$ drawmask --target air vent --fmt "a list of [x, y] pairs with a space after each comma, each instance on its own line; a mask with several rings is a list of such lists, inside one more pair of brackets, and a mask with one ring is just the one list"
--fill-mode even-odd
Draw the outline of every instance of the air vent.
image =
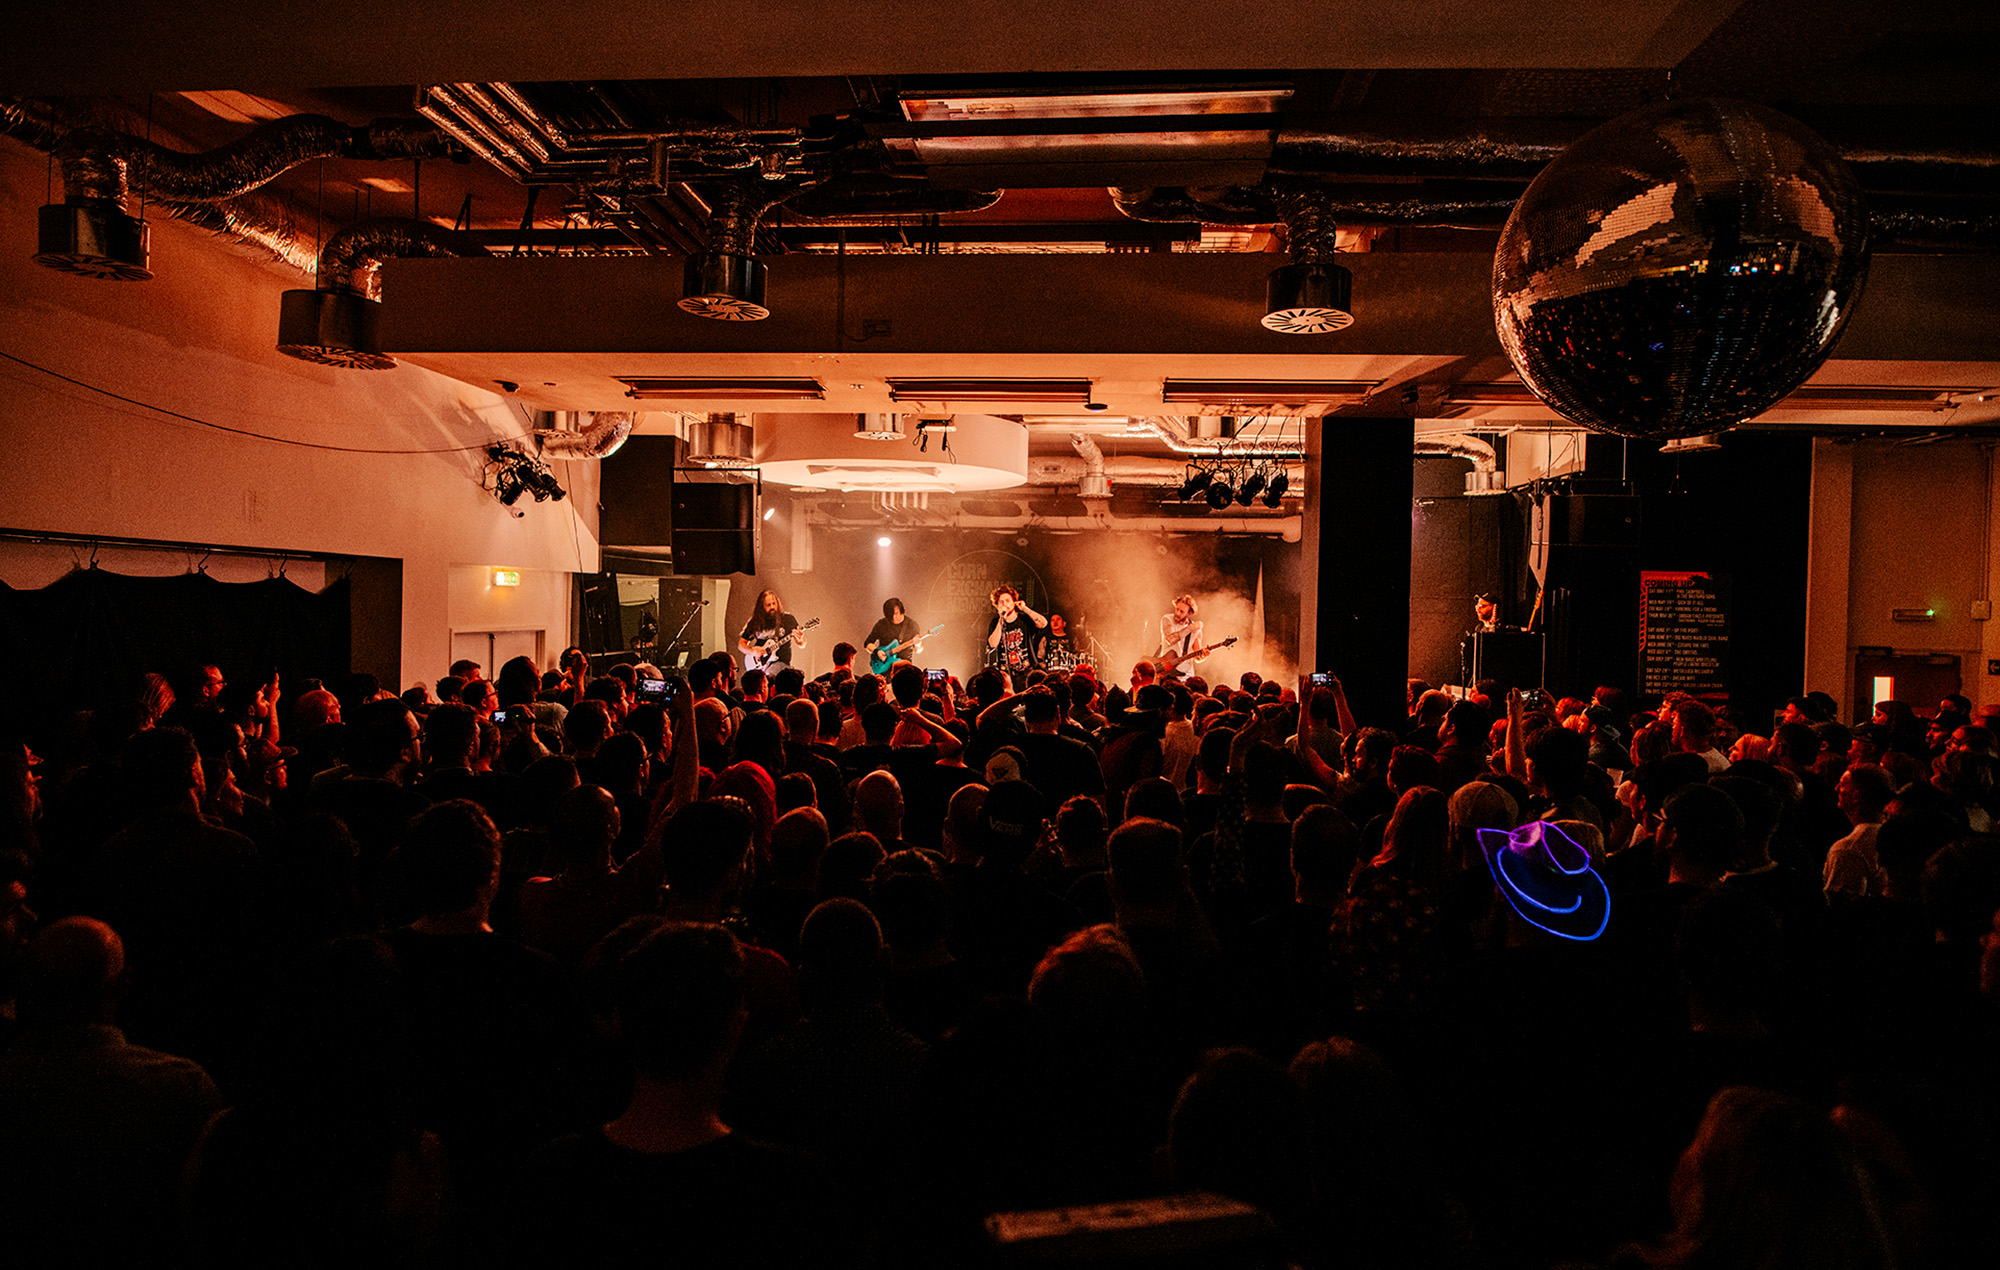
[[638, 400], [701, 399], [775, 400], [824, 399], [824, 388], [815, 378], [637, 378], [617, 377], [618, 381], [627, 385], [627, 396]]
[[888, 380], [892, 400], [930, 402], [979, 401], [1083, 403], [1091, 399], [1092, 383], [1085, 379], [892, 379]]
[[1213, 405], [1239, 408], [1306, 405], [1363, 399], [1379, 385], [1373, 381], [1268, 381], [1182, 380], [1168, 379], [1163, 384], [1162, 399], [1165, 404]]

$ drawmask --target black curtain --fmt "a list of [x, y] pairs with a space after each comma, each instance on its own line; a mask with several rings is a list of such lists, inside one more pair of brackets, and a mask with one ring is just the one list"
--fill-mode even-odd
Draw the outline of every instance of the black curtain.
[[212, 662], [235, 683], [258, 683], [278, 670], [290, 695], [305, 678], [331, 681], [348, 672], [350, 656], [350, 585], [344, 577], [315, 594], [280, 576], [250, 583], [224, 583], [198, 572], [166, 577], [137, 577], [86, 567], [38, 590], [19, 590], [0, 583], [0, 655], [15, 672], [14, 698], [35, 712], [98, 707], [110, 696], [128, 692], [137, 673], [150, 670], [171, 676], [191, 666]]

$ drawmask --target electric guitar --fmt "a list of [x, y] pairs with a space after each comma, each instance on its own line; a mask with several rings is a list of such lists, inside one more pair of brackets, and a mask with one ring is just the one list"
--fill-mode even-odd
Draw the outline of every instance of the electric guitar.
[[941, 623], [909, 641], [896, 640], [881, 646], [869, 654], [870, 669], [872, 673], [879, 675], [886, 674], [892, 667], [897, 659], [897, 651], [907, 642], [914, 653], [929, 637], [936, 634], [943, 629], [944, 624]]
[[1179, 673], [1177, 668], [1185, 663], [1202, 661], [1214, 651], [1231, 646], [1238, 642], [1237, 637], [1230, 637], [1214, 644], [1205, 645], [1179, 657], [1171, 653], [1159, 657], [1155, 662], [1157, 673], [1162, 676]]
[[[783, 664], [777, 653], [781, 646], [791, 638], [792, 632], [775, 635], [753, 644], [750, 650], [742, 654], [744, 671], [761, 670], [768, 672]], [[816, 617], [795, 628], [796, 633], [812, 630], [820, 624], [821, 619]]]

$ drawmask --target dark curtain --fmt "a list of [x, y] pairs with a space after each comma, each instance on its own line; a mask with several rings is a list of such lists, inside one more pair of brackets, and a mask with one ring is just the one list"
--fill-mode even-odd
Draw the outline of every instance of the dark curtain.
[[138, 577], [81, 568], [40, 590], [20, 590], [0, 584], [0, 654], [15, 671], [15, 700], [33, 711], [97, 707], [110, 695], [127, 693], [137, 673], [152, 670], [171, 676], [191, 666], [212, 662], [235, 683], [260, 682], [276, 669], [290, 694], [307, 677], [331, 682], [350, 669], [350, 585], [344, 577], [315, 594], [280, 576], [252, 583], [223, 583], [201, 572], [165, 577]]

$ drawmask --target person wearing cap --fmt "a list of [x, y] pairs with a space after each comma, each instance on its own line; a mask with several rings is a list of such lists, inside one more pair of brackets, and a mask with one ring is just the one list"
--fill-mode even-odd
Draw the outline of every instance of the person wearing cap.
[[1618, 726], [1613, 711], [1602, 705], [1591, 705], [1583, 713], [1589, 745], [1589, 760], [1608, 771], [1623, 772], [1631, 770], [1633, 764], [1629, 753], [1622, 744], [1623, 732]]

